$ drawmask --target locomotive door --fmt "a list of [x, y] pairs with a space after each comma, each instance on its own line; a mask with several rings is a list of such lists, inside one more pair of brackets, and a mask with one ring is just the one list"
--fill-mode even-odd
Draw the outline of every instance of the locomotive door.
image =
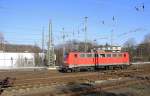
[[74, 68], [78, 67], [77, 66], [77, 54], [74, 54], [74, 59], [73, 64], [74, 62]]
[[97, 61], [99, 61], [98, 58], [99, 57], [97, 52], [95, 52], [94, 56], [94, 60], [95, 68], [99, 68], [98, 67], [99, 62]]

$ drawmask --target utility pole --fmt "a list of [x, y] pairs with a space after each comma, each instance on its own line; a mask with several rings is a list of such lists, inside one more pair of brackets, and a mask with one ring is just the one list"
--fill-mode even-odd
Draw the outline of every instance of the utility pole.
[[50, 66], [50, 58], [49, 60], [50, 56], [50, 33], [51, 21], [49, 21], [49, 25], [48, 28], [49, 32], [48, 37], [48, 48], [47, 57], [48, 63], [47, 61], [48, 64], [46, 65]]
[[85, 19], [84, 24], [85, 37], [85, 47], [84, 51], [87, 52], [88, 48], [87, 43], [87, 21], [88, 17], [83, 18]]
[[113, 45], [113, 35], [114, 29], [112, 29], [111, 32], [111, 39], [110, 37], [111, 41], [111, 48]]
[[55, 67], [55, 57], [54, 48], [52, 34], [52, 23], [50, 19], [49, 24], [49, 32], [48, 45], [48, 50], [47, 54], [48, 64], [46, 65], [53, 67]]
[[72, 39], [71, 50], [74, 51], [75, 49], [75, 34], [74, 27], [72, 33], [73, 38]]
[[44, 26], [42, 29], [42, 53], [44, 53]]
[[65, 39], [64, 28], [62, 28], [62, 35], [63, 47], [63, 55], [62, 58], [63, 56], [62, 60], [64, 60], [65, 52]]
[[114, 33], [116, 22], [115, 24], [116, 19], [114, 15], [112, 18], [113, 24], [113, 28], [111, 32], [111, 46], [112, 48], [114, 41], [113, 43], [114, 37]]
[[44, 27], [43, 25], [42, 32], [42, 65], [44, 65]]

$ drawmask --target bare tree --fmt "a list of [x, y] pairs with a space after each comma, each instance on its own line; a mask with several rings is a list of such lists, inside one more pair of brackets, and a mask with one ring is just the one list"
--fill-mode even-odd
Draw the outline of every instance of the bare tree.
[[0, 32], [0, 50], [3, 50], [4, 44], [4, 36], [2, 32]]
[[131, 59], [129, 60], [133, 61], [133, 58], [136, 54], [136, 42], [134, 38], [130, 38], [124, 43], [123, 50], [124, 51], [125, 51], [129, 52], [130, 56]]
[[136, 44], [136, 42], [134, 38], [130, 38], [124, 43], [124, 47], [128, 48], [131, 47], [135, 46]]
[[146, 61], [150, 61], [150, 33], [148, 34], [146, 34], [144, 40], [142, 44], [142, 50], [143, 48], [142, 53], [142, 54]]
[[41, 50], [36, 49], [39, 48], [37, 44], [35, 43], [34, 47], [35, 47], [33, 51], [34, 52], [34, 56], [35, 66], [44, 66], [40, 64], [42, 64], [42, 59], [40, 55], [39, 55], [41, 51]]
[[150, 43], [150, 32], [149, 34], [145, 35], [144, 42], [142, 43]]

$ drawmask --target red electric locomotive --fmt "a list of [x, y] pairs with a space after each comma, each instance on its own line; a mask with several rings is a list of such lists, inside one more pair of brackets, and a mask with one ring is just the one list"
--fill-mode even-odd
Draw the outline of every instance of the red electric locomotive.
[[130, 65], [129, 58], [129, 54], [126, 52], [71, 52], [65, 56], [64, 60], [64, 64], [61, 68], [61, 71], [66, 72], [80, 71], [83, 70], [93, 71], [97, 69], [103, 68], [107, 69], [122, 68], [126, 68]]

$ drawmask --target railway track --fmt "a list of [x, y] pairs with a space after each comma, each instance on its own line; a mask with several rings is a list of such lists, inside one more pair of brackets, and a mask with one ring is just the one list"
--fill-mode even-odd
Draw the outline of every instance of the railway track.
[[[121, 77], [125, 77], [130, 76], [131, 72], [134, 72], [132, 73], [137, 74], [135, 70], [131, 70], [125, 71], [126, 70], [122, 71], [116, 71], [102, 72], [98, 73], [96, 72], [92, 73], [88, 73], [80, 74], [81, 73], [66, 74], [55, 76], [50, 76], [52, 77], [47, 76], [41, 77], [32, 78], [22, 79], [16, 80], [15, 86], [20, 85], [25, 83], [26, 85], [26, 83], [31, 84], [38, 83], [39, 81], [42, 82], [51, 82], [49, 83], [53, 82], [52, 83], [58, 82], [60, 82], [58, 83], [67, 81], [72, 80], [70, 81], [77, 79], [75, 80], [80, 80], [85, 78], [87, 79], [89, 78], [90, 80], [90, 77], [93, 77], [93, 79], [106, 79], [110, 77], [112, 77], [112, 75], [118, 76]], [[137, 72], [141, 72], [143, 71], [139, 71]]]
[[[13, 87], [11, 87], [5, 90], [5, 94], [11, 94], [9, 93], [13, 94], [12, 93], [16, 94], [16, 92], [22, 93], [36, 89], [45, 88], [50, 88], [52, 86], [67, 84], [69, 82], [85, 82], [86, 80], [90, 80], [94, 81], [95, 80], [99, 80], [108, 79], [114, 77], [124, 77], [131, 76], [129, 75], [133, 73], [136, 74], [141, 72], [144, 70], [137, 70], [139, 71], [133, 70], [110, 70], [110, 71], [94, 72], [91, 73], [87, 72], [81, 74], [80, 72], [78, 73], [67, 73], [52, 75], [50, 78], [48, 74], [46, 74], [43, 76], [35, 76], [35, 79], [34, 77], [30, 77], [30, 76], [25, 79], [24, 78], [20, 78], [17, 80], [16, 81]], [[100, 75], [100, 77], [97, 76]]]
[[118, 81], [108, 84], [102, 84], [89, 88], [82, 91], [77, 92], [73, 93], [69, 93], [65, 96], [79, 96], [83, 94], [93, 93], [94, 92], [98, 94], [101, 96], [100, 94], [106, 91], [114, 90], [115, 88], [115, 90], [118, 89], [127, 87], [133, 85], [141, 84], [145, 84], [146, 83], [149, 87], [150, 85], [150, 73], [148, 76], [149, 79], [147, 79], [144, 77], [142, 75], [140, 79], [134, 79], [132, 78], [131, 80], [131, 78], [121, 81], [118, 82]]
[[25, 76], [24, 78], [17, 77], [19, 78], [16, 77], [17, 81], [16, 79], [15, 85], [18, 84], [20, 84], [24, 82], [28, 83], [32, 82], [33, 83], [32, 81], [41, 81], [46, 82], [44, 81], [54, 80], [62, 78], [66, 79], [67, 78], [78, 78], [78, 77], [82, 79], [82, 77], [88, 77], [93, 76], [98, 77], [96, 76], [100, 75], [100, 78], [98, 79], [103, 79], [102, 75], [103, 77], [103, 74], [105, 78], [106, 77], [110, 75], [114, 75], [118, 76], [117, 75], [121, 77], [125, 77], [126, 76], [131, 75], [131, 73], [138, 74], [136, 73], [140, 73], [144, 70], [139, 70], [138, 72], [135, 70], [119, 70], [117, 71], [108, 71], [96, 72], [88, 73], [90, 72], [82, 73], [73, 73], [69, 74], [71, 73], [68, 74], [68, 73], [53, 75], [51, 76], [47, 74], [48, 75], [42, 76], [36, 76], [38, 77], [34, 76], [30, 77], [29, 75], [29, 77]]

